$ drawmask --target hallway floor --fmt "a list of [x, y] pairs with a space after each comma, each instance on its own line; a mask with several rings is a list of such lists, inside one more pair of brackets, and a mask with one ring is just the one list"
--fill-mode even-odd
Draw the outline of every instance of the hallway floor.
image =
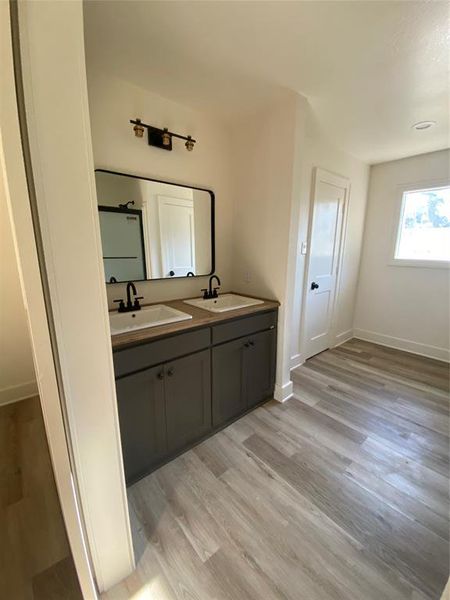
[[81, 594], [67, 538], [52, 470], [39, 398], [35, 397], [0, 407], [0, 598], [7, 600], [81, 600]]
[[439, 362], [353, 339], [344, 345], [314, 357], [294, 372], [295, 388], [300, 397], [281, 404], [271, 401], [131, 487], [129, 495], [137, 568], [129, 578], [104, 595], [104, 599], [175, 600], [438, 600], [447, 580], [449, 563], [449, 497], [448, 493], [449, 443], [448, 365]]

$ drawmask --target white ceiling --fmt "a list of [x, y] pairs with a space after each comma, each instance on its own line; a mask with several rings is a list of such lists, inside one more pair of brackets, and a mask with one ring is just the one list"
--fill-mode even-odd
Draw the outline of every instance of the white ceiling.
[[[449, 6], [448, 2], [380, 1], [185, 1], [88, 1], [85, 6], [86, 48], [89, 63], [159, 94], [200, 109], [215, 113], [229, 120], [275, 100], [287, 88], [303, 94], [309, 99], [320, 122], [336, 143], [352, 154], [369, 163], [379, 162], [445, 148], [449, 146]], [[422, 120], [436, 120], [437, 126], [421, 132], [411, 129], [412, 124]]]

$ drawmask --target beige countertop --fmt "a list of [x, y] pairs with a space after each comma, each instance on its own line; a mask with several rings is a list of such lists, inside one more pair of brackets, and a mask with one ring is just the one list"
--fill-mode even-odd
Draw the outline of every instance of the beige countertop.
[[144, 304], [141, 306], [149, 306], [158, 304], [162, 304], [173, 307], [186, 313], [192, 315], [192, 319], [181, 321], [159, 326], [140, 329], [111, 336], [113, 350], [149, 340], [157, 339], [168, 335], [190, 330], [205, 326], [212, 325], [240, 317], [278, 308], [280, 304], [278, 301], [268, 300], [264, 300], [263, 304], [256, 305], [220, 313], [213, 313], [203, 309], [184, 303], [182, 299], [153, 303]]

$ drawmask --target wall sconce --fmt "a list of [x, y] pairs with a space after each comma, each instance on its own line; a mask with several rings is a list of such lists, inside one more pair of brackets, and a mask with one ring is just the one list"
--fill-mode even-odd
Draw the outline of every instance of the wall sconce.
[[161, 129], [141, 122], [137, 117], [135, 120], [130, 120], [130, 123], [134, 125], [133, 129], [135, 136], [141, 138], [143, 137], [144, 129], [147, 129], [148, 133], [148, 144], [162, 149], [172, 151], [172, 138], [176, 138], [185, 140], [185, 146], [188, 151], [192, 151], [196, 142], [190, 135], [186, 137], [168, 130], [168, 128]]

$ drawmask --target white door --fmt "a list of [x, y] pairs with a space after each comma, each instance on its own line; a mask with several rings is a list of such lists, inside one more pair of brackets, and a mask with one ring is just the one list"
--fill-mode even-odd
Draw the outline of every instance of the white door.
[[345, 208], [349, 187], [349, 182], [345, 179], [321, 169], [316, 169], [311, 221], [310, 226], [308, 261], [305, 296], [304, 336], [305, 359], [329, 348], [333, 343], [332, 323], [343, 234], [343, 228]]
[[181, 276], [186, 276], [189, 271], [195, 273], [195, 244], [193, 200], [163, 196], [159, 196], [159, 210], [160, 230], [162, 273], [162, 277]]

